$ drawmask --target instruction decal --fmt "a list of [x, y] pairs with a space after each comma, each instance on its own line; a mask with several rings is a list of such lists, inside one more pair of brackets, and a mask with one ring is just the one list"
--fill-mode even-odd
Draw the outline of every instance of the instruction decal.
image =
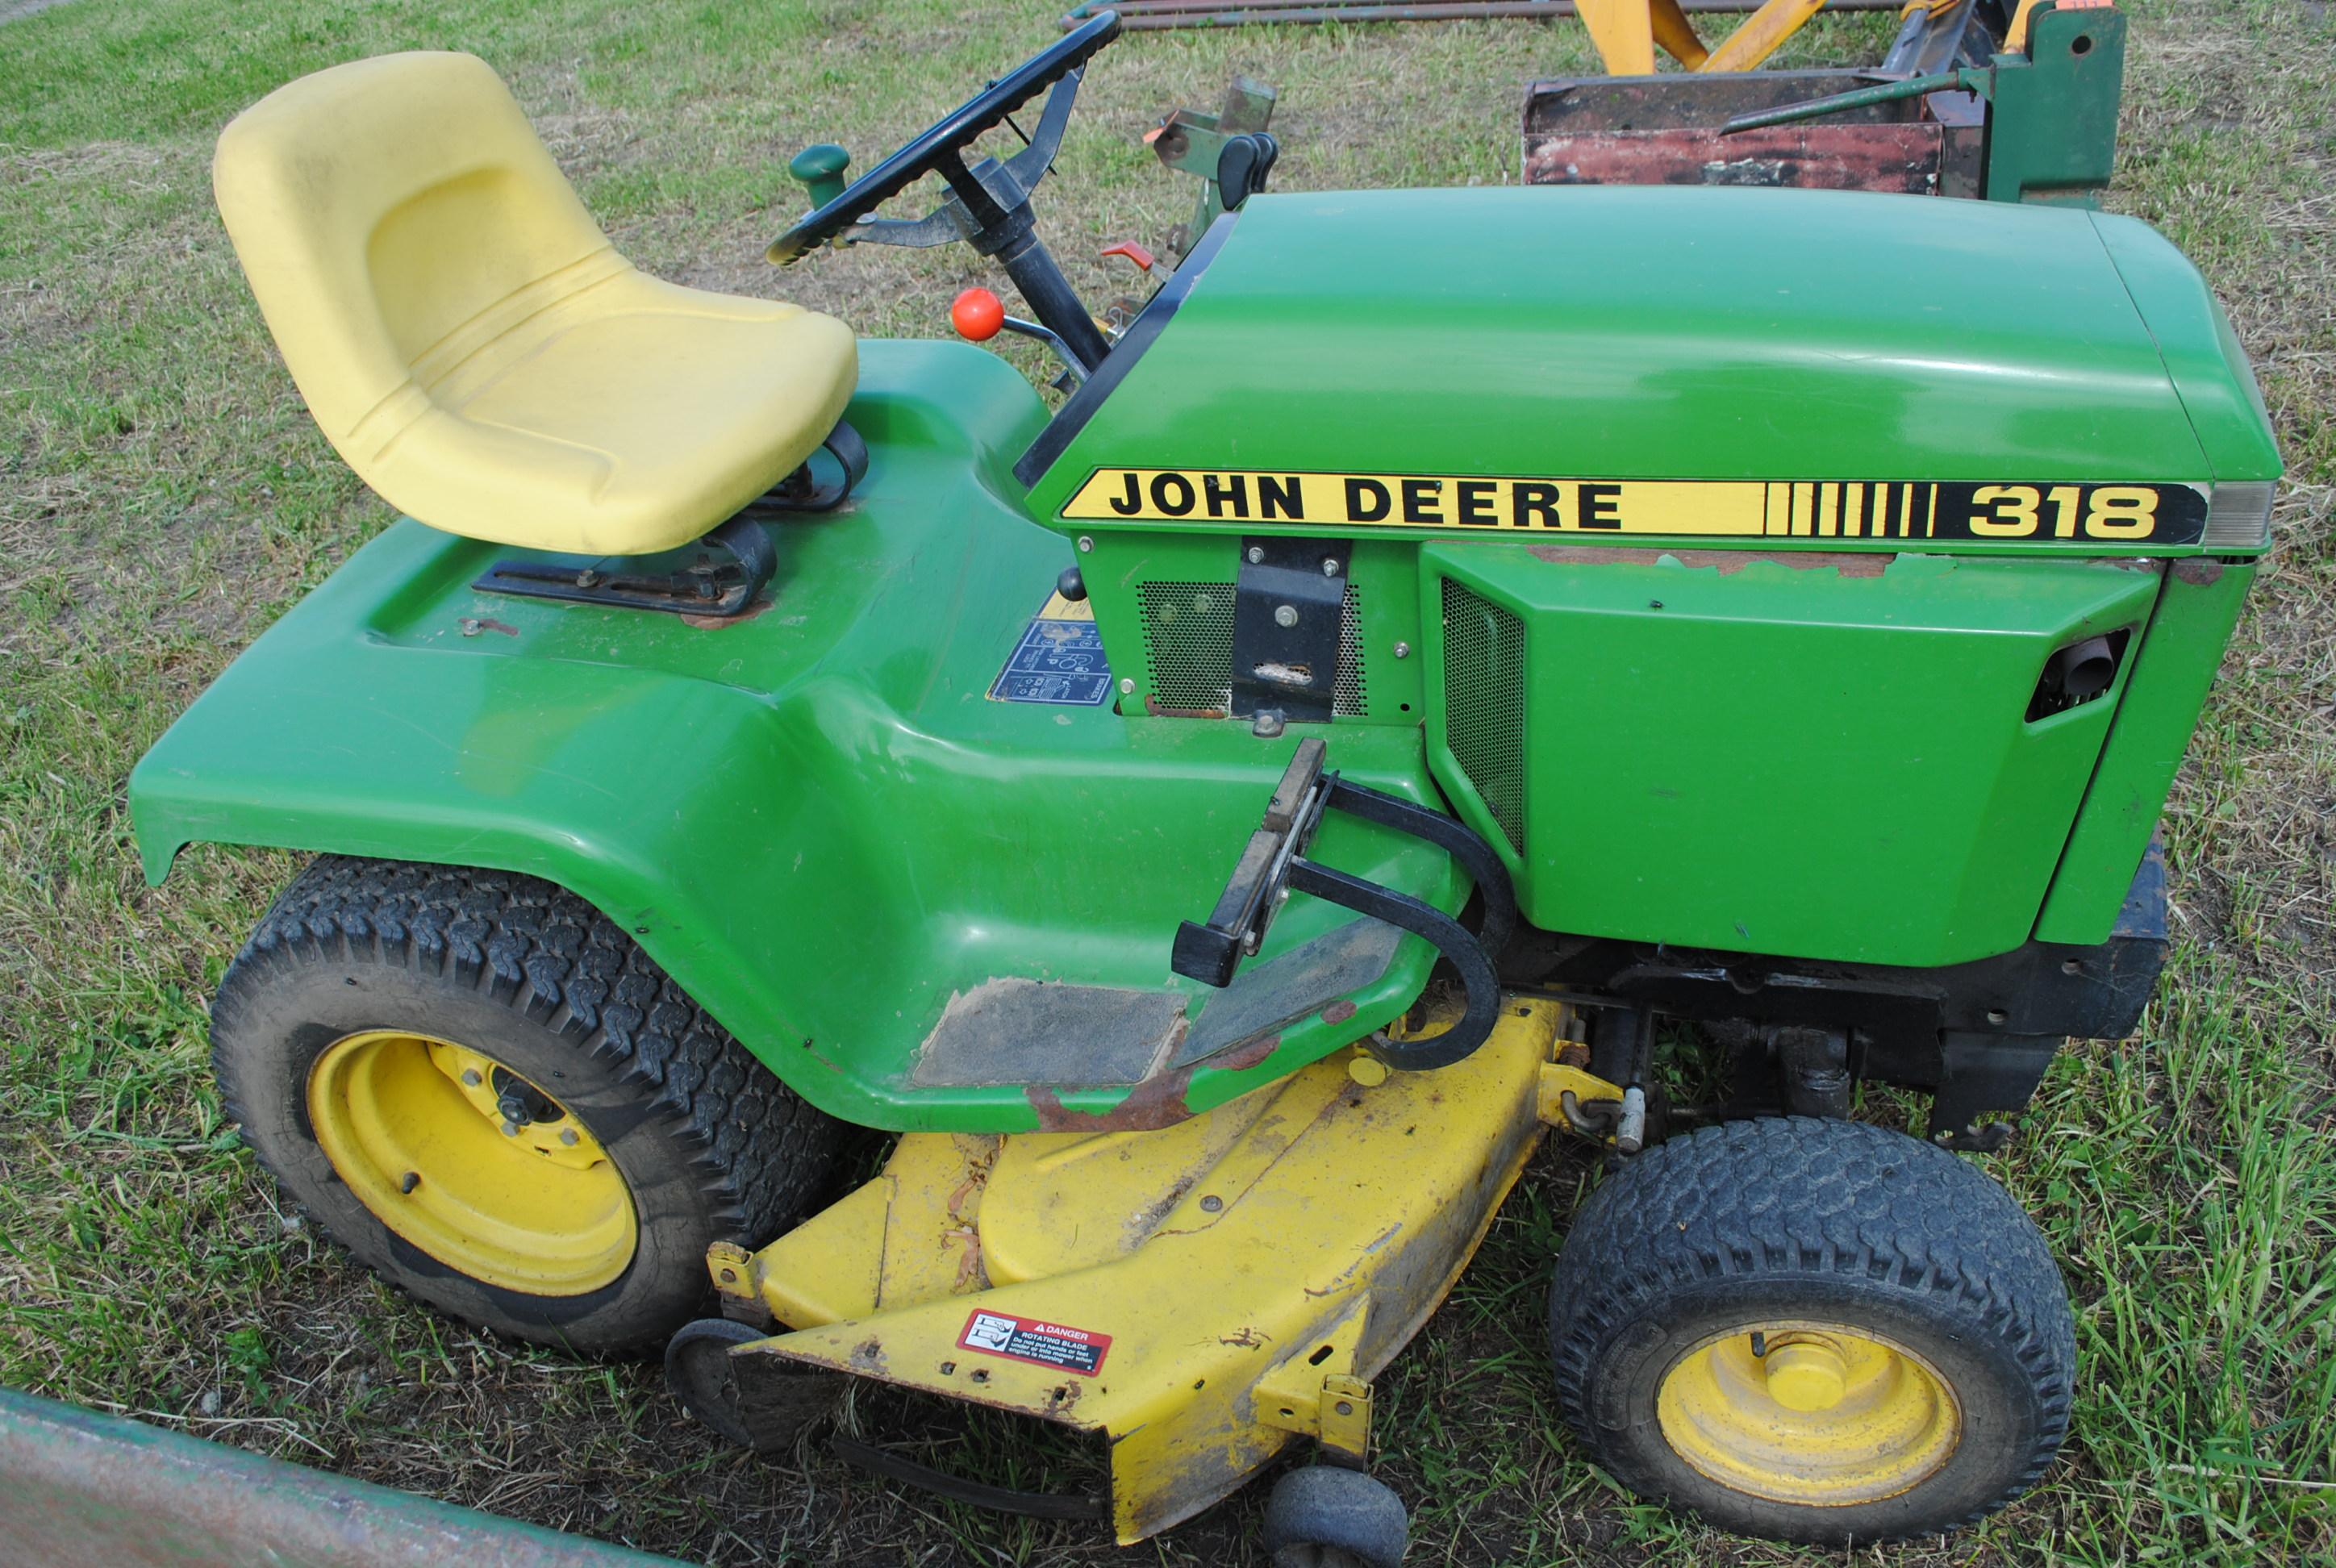
[[1100, 1370], [1112, 1341], [1110, 1336], [1040, 1320], [1027, 1319], [978, 1309], [971, 1313], [957, 1344], [961, 1348], [1045, 1367], [1092, 1376]]
[[1090, 603], [1069, 601], [1058, 592], [1052, 594], [1027, 628], [988, 694], [991, 700], [1064, 706], [1102, 706], [1111, 694], [1112, 679]]
[[2205, 487], [2188, 484], [1618, 480], [1509, 476], [1098, 468], [1065, 506], [1062, 516], [1077, 521], [1221, 522], [1252, 529], [1280, 524], [1580, 535], [1897, 540], [2181, 545], [2200, 541], [2209, 503]]

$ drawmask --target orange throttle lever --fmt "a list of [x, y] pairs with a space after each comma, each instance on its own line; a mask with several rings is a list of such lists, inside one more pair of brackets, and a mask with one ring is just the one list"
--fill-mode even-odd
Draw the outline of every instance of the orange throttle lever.
[[1103, 248], [1099, 253], [1099, 258], [1124, 257], [1130, 260], [1142, 271], [1147, 274], [1153, 270], [1156, 259], [1153, 253], [1134, 241], [1122, 241]]
[[1008, 316], [999, 297], [987, 287], [974, 287], [962, 291], [951, 303], [950, 318], [953, 327], [966, 339], [978, 343], [990, 341], [1003, 329], [1042, 343], [1060, 360], [1069, 379], [1066, 385], [1084, 381], [1088, 372], [1054, 331], [1041, 324]]

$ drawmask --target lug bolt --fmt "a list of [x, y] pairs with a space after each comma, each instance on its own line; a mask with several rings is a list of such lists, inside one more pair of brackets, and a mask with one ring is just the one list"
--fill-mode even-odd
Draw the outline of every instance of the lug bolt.
[[1212, 1194], [1202, 1197], [1199, 1206], [1204, 1213], [1216, 1213], [1222, 1210], [1223, 1204], [1222, 1198], [1216, 1195]]
[[401, 1178], [399, 1187], [401, 1193], [410, 1195], [420, 1184], [421, 1179], [418, 1172], [407, 1171]]
[[573, 1147], [579, 1143], [579, 1135], [574, 1128], [563, 1128], [560, 1134], [560, 1140], [562, 1144]]
[[519, 1131], [519, 1125], [515, 1122], [507, 1120], [501, 1125], [501, 1130], [505, 1136], [516, 1136]]
[[461, 1076], [461, 1082], [464, 1087], [477, 1087], [483, 1082], [482, 1076], [476, 1069], [465, 1069]]
[[1277, 625], [1285, 628], [1294, 627], [1299, 621], [1299, 612], [1292, 605], [1283, 604], [1276, 608], [1273, 618]]

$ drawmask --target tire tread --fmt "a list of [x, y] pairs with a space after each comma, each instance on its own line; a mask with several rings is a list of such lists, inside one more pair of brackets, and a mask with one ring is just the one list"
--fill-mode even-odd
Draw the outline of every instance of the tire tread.
[[[455, 979], [563, 1036], [583, 1051], [620, 1065], [620, 1076], [649, 1090], [651, 1110], [686, 1149], [721, 1224], [748, 1242], [765, 1239], [799, 1217], [819, 1193], [842, 1139], [842, 1126], [796, 1096], [654, 962], [629, 935], [580, 897], [539, 878], [478, 869], [327, 855], [312, 862], [280, 894], [229, 968], [213, 999], [214, 1037], [230, 1033], [243, 999], [276, 968], [325, 959], [382, 964]], [[244, 1125], [246, 1098], [230, 1053], [215, 1046], [213, 1058], [227, 1119]], [[263, 1150], [254, 1149], [262, 1164], [281, 1181]]]
[[1585, 1444], [1603, 1451], [1584, 1398], [1597, 1346], [1671, 1288], [1777, 1271], [1851, 1273], [1902, 1291], [1956, 1298], [2011, 1351], [2039, 1395], [2043, 1420], [2030, 1452], [2001, 1492], [1942, 1529], [1961, 1529], [2032, 1487], [2053, 1460], [2068, 1429], [2076, 1350], [2064, 1283], [2054, 1259], [2028, 1215], [1996, 1181], [1950, 1152], [1900, 1134], [1859, 1123], [1796, 1116], [1731, 1122], [1659, 1144], [1609, 1178], [1577, 1213], [1552, 1282], [1551, 1329], [1562, 1417]]

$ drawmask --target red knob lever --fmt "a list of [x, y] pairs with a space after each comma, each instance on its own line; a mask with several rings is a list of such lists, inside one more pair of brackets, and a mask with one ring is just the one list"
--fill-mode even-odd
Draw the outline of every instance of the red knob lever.
[[949, 315], [953, 326], [963, 337], [975, 342], [987, 342], [1001, 330], [1005, 317], [1004, 307], [998, 297], [988, 288], [977, 287], [963, 291], [952, 303]]
[[1155, 257], [1144, 248], [1133, 241], [1123, 241], [1103, 248], [1099, 253], [1100, 258], [1121, 256], [1127, 258], [1144, 272], [1150, 273], [1155, 263]]

